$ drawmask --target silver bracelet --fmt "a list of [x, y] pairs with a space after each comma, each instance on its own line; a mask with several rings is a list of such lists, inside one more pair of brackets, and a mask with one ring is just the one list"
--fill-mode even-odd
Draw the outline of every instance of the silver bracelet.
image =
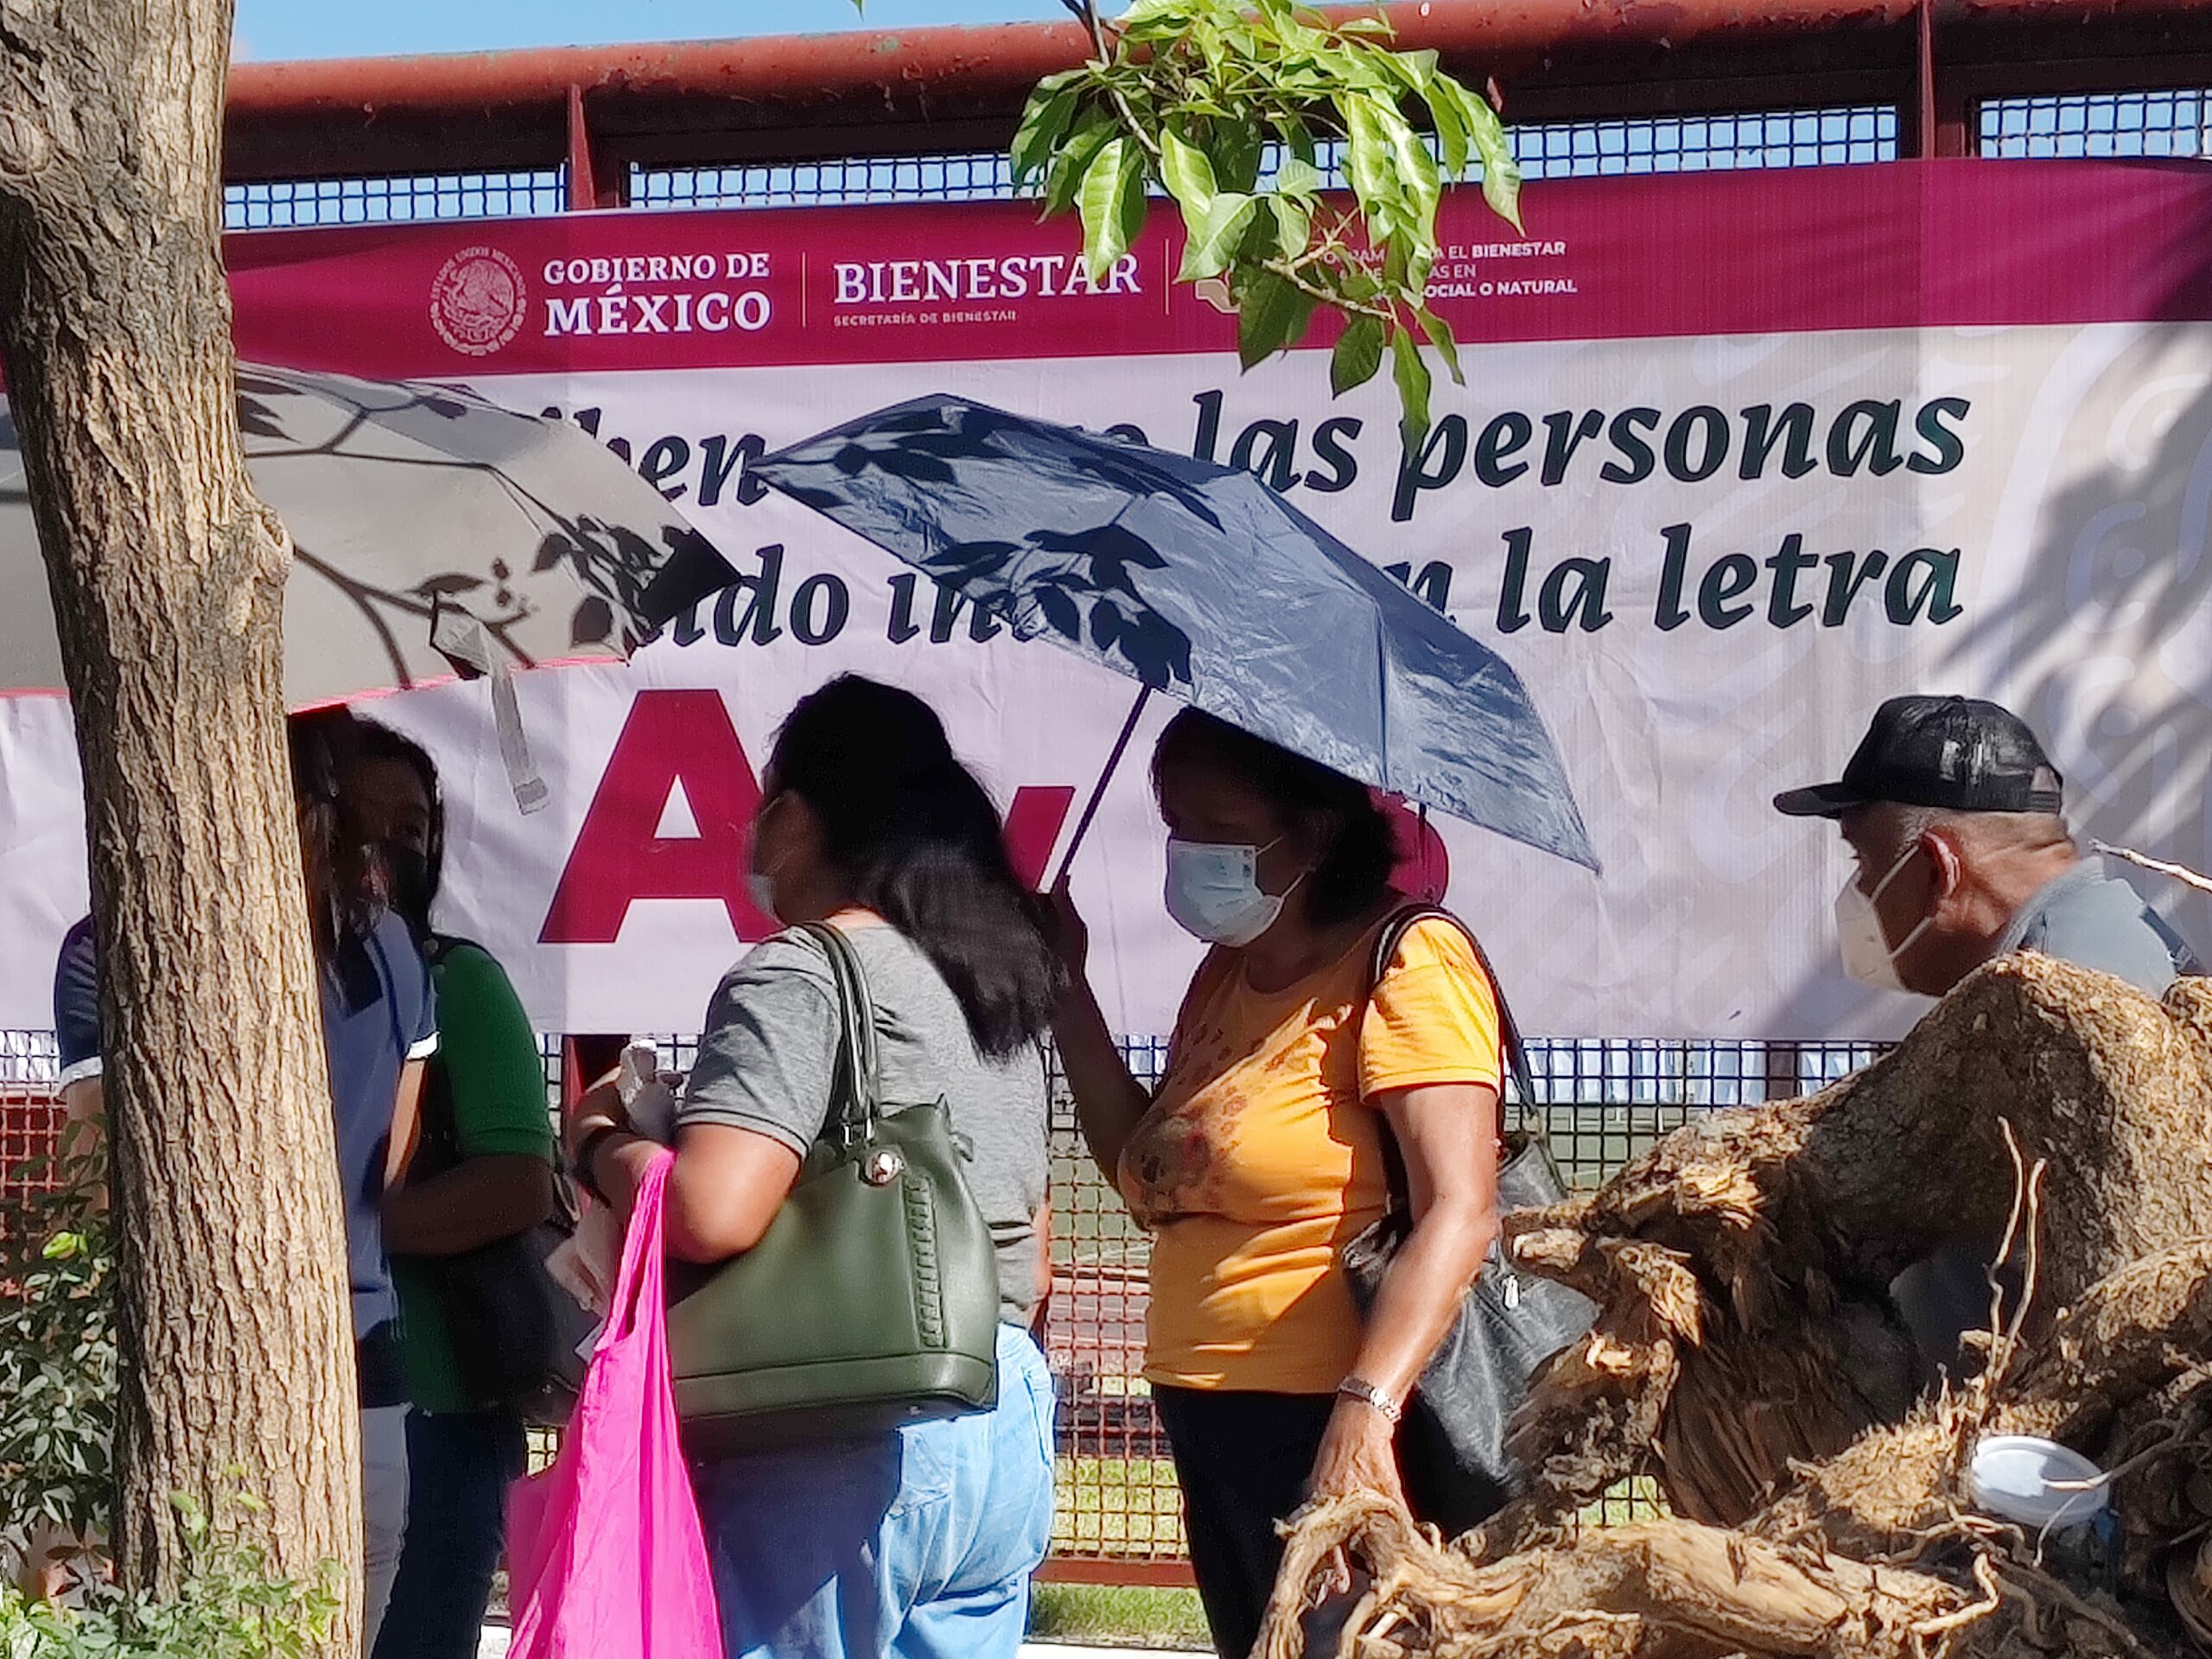
[[1346, 1377], [1338, 1384], [1336, 1392], [1338, 1395], [1357, 1400], [1372, 1408], [1395, 1426], [1402, 1421], [1402, 1407], [1384, 1391], [1363, 1377], [1354, 1375]]

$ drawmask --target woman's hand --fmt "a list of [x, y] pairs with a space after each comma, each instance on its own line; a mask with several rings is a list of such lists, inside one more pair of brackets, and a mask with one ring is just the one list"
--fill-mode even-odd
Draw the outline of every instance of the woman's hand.
[[1067, 972], [1071, 986], [1080, 985], [1085, 980], [1090, 938], [1087, 925], [1073, 903], [1067, 879], [1065, 875], [1038, 906], [1039, 928]]
[[1309, 1497], [1319, 1500], [1366, 1491], [1378, 1493], [1403, 1507], [1406, 1500], [1395, 1451], [1395, 1427], [1381, 1411], [1363, 1401], [1339, 1395], [1322, 1440], [1309, 1484]]

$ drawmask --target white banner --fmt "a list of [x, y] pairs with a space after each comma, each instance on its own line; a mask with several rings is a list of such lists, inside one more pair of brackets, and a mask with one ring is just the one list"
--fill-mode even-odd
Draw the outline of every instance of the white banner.
[[[1529, 1032], [1543, 1034], [1784, 1039], [1892, 1035], [1913, 1012], [1841, 976], [1828, 909], [1846, 868], [1832, 828], [1774, 814], [1777, 790], [1834, 778], [1881, 699], [1910, 690], [1993, 696], [2025, 716], [2063, 771], [2079, 830], [2202, 868], [2212, 865], [2205, 759], [2212, 728], [2212, 322], [2093, 321], [1469, 344], [1464, 390], [1439, 385], [1437, 423], [1420, 456], [1402, 456], [1387, 383], [1332, 401], [1322, 354], [1299, 352], [1243, 375], [1222, 352], [498, 373], [496, 361], [445, 374], [519, 410], [557, 409], [613, 444], [726, 551], [747, 578], [622, 666], [543, 669], [520, 680], [525, 728], [551, 803], [531, 817], [515, 808], [481, 685], [434, 686], [378, 700], [371, 712], [423, 738], [442, 765], [451, 823], [444, 925], [492, 948], [546, 1030], [691, 1032], [722, 969], [766, 925], [744, 902], [740, 834], [779, 720], [805, 690], [847, 671], [889, 679], [928, 696], [1008, 812], [1017, 854], [1033, 871], [1054, 864], [1135, 689], [1041, 642], [999, 634], [885, 554], [748, 479], [745, 459], [896, 401], [938, 390], [1250, 467], [1512, 662], [1555, 735], [1605, 871], [1597, 876], [1483, 832], [1441, 823], [1452, 905], [1481, 932]], [[84, 904], [81, 822], [65, 705], [22, 696], [0, 705], [0, 1026], [46, 1026], [54, 945]], [[1108, 1015], [1126, 1032], [1165, 1032], [1198, 951], [1161, 912], [1161, 833], [1147, 791], [1147, 740], [1173, 709], [1156, 705], [1074, 868]], [[2202, 902], [2152, 880], [2144, 889], [2200, 946], [2212, 933]], [[1145, 289], [1096, 303], [1156, 304]]]

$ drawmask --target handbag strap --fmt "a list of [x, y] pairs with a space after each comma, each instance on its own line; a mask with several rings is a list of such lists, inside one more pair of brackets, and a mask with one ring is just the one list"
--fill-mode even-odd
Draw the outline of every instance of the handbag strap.
[[[1498, 1013], [1502, 1050], [1506, 1071], [1524, 1108], [1535, 1107], [1534, 1084], [1519, 1029], [1506, 1001], [1499, 980], [1478, 940], [1464, 921], [1441, 906], [1415, 902], [1398, 910], [1386, 919], [1378, 933], [1365, 985], [1363, 1010], [1369, 1006], [1408, 934], [1421, 923], [1433, 919], [1446, 922], [1465, 936], [1491, 986]], [[1393, 1211], [1409, 1213], [1412, 1201], [1402, 1151], [1386, 1116], [1377, 1112], [1377, 1126]], [[1503, 1136], [1502, 1089], [1500, 1135]]]
[[809, 922], [799, 927], [825, 951], [840, 1005], [841, 1028], [836, 1069], [833, 1074], [831, 1107], [823, 1131], [825, 1136], [834, 1135], [840, 1147], [849, 1147], [874, 1140], [880, 1117], [880, 1055], [872, 1002], [863, 968], [849, 940], [839, 929], [825, 922]]
[[1412, 929], [1427, 920], [1442, 920], [1460, 932], [1466, 939], [1491, 987], [1498, 1014], [1503, 1054], [1507, 1073], [1524, 1109], [1536, 1106], [1533, 1077], [1520, 1029], [1506, 1000], [1500, 980], [1472, 930], [1453, 912], [1434, 905], [1413, 903], [1388, 917], [1378, 935], [1366, 982], [1366, 1000], [1370, 1002], [1389, 966]]

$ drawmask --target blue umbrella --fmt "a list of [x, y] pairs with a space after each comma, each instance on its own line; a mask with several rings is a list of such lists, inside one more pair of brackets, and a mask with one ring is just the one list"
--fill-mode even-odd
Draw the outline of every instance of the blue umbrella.
[[1003, 616], [1018, 635], [1050, 641], [1358, 779], [1594, 869], [1599, 868], [1555, 747], [1519, 679], [1504, 662], [1245, 472], [1031, 419], [939, 393], [866, 416], [766, 457], [753, 474]]

